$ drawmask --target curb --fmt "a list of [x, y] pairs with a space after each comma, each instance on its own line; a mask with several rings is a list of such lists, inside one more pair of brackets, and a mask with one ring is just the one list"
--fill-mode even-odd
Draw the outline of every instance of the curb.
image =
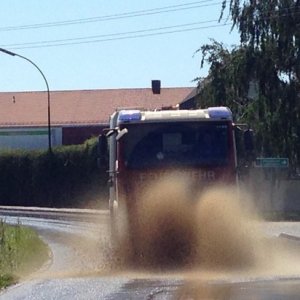
[[101, 216], [109, 215], [108, 210], [84, 209], [69, 209], [64, 208], [60, 209], [56, 208], [51, 208], [29, 207], [22, 207], [4, 206], [0, 206], [0, 219], [2, 215], [3, 216], [26, 217], [31, 217], [49, 219], [56, 219], [84, 221], [92, 221], [96, 219]]
[[281, 238], [283, 238], [291, 240], [300, 242], [300, 238], [299, 236], [295, 236], [290, 234], [284, 233], [282, 233], [278, 236]]

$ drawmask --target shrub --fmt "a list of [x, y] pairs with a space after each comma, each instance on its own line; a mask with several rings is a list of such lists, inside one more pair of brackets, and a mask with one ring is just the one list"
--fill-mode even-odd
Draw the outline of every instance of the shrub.
[[93, 138], [80, 145], [64, 146], [58, 147], [53, 149], [52, 153], [45, 151], [26, 151], [22, 150], [4, 151], [0, 152], [0, 204], [5, 205], [40, 206], [55, 207], [80, 207], [89, 206], [87, 201], [91, 202], [92, 197], [93, 201], [92, 207], [98, 207], [104, 204], [99, 199], [106, 199], [106, 190], [107, 174], [97, 168], [97, 139]]

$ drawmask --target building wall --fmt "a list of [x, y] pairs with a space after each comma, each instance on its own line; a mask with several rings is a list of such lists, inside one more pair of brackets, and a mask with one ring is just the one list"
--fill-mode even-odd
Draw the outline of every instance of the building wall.
[[[29, 128], [25, 127], [23, 128], [4, 128], [0, 129], [0, 149], [26, 149], [30, 150], [39, 149], [47, 149], [49, 145], [48, 138], [48, 127], [41, 127]], [[56, 146], [62, 145], [62, 129], [58, 127], [53, 128], [52, 126], [51, 131], [51, 142], [53, 147]]]
[[109, 126], [101, 125], [95, 125], [93, 126], [78, 126], [74, 127], [70, 126], [62, 128], [62, 145], [69, 145], [80, 144], [84, 142], [88, 139], [94, 136], [99, 136], [99, 134], [101, 134], [103, 128]]
[[[21, 128], [0, 128], [0, 150], [7, 149], [21, 149], [32, 150], [47, 149], [49, 145], [48, 138], [48, 127], [25, 127]], [[108, 126], [103, 125], [91, 126], [82, 126], [54, 127], [51, 128], [51, 143], [52, 147], [64, 145], [69, 145], [80, 144], [84, 142], [88, 139], [94, 136], [99, 136], [104, 128]]]
[[193, 97], [189, 99], [181, 103], [180, 102], [179, 108], [182, 109], [195, 109], [196, 107], [196, 99], [197, 98]]
[[282, 178], [278, 177], [273, 183], [268, 173], [271, 172], [271, 169], [255, 168], [251, 168], [250, 171], [248, 180], [241, 185], [250, 196], [254, 205], [258, 212], [264, 213], [267, 212], [276, 212], [287, 213], [289, 214], [293, 212], [300, 213], [300, 180], [293, 179], [288, 179], [288, 168], [285, 172], [287, 173]]

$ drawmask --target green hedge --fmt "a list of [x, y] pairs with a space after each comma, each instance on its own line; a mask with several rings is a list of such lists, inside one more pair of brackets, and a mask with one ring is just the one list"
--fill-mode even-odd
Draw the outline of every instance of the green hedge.
[[54, 148], [52, 152], [44, 151], [26, 151], [22, 150], [4, 151], [0, 151], [0, 205], [44, 206], [45, 207], [102, 207], [106, 205], [107, 193], [107, 176], [106, 171], [97, 169], [97, 139], [93, 138], [81, 145], [65, 146]]

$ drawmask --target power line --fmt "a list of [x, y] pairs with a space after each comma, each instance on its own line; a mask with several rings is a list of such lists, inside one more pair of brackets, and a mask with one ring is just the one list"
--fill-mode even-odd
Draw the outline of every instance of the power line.
[[[88, 44], [113, 41], [119, 40], [132, 39], [148, 37], [153, 36], [157, 36], [171, 34], [186, 32], [191, 31], [202, 30], [212, 28], [222, 27], [225, 26], [232, 25], [232, 23], [226, 23], [224, 24], [220, 24], [204, 26], [173, 30], [159, 32], [151, 33], [143, 33], [132, 35], [128, 35], [116, 37], [109, 37], [113, 35], [107, 35], [106, 34], [107, 38], [89, 40], [81, 41], [67, 41], [61, 40], [61, 42], [57, 42], [53, 43], [49, 42], [48, 45], [46, 41], [44, 41], [45, 44], [32, 45], [28, 46], [29, 45], [25, 46], [20, 45], [15, 47], [11, 47], [10, 49], [22, 49], [43, 48], [74, 45], [84, 44]], [[1, 47], [5, 47], [8, 45], [3, 45], [5, 46], [1, 46]]]
[[[53, 47], [73, 45], [106, 42], [110, 41], [130, 39], [146, 37], [163, 35], [193, 31], [206, 29], [226, 26], [233, 25], [233, 22], [227, 23], [204, 26], [193, 27], [184, 29], [183, 27], [187, 27], [210, 23], [214, 22], [218, 22], [218, 20], [209, 20], [207, 21], [197, 22], [181, 24], [177, 25], [153, 28], [133, 31], [114, 33], [98, 35], [82, 37], [65, 39], [61, 39], [42, 41], [22, 43], [9, 44], [1, 45], [1, 47], [13, 49], [19, 49], [40, 48]], [[281, 18], [287, 16], [289, 14], [283, 14], [278, 17]], [[271, 19], [276, 18], [276, 16], [270, 17], [264, 19]], [[279, 12], [287, 8], [284, 8], [277, 11]], [[300, 12], [296, 12], [298, 15]]]
[[125, 35], [140, 34], [144, 33], [164, 30], [178, 28], [191, 26], [210, 23], [214, 23], [218, 22], [217, 18], [216, 20], [211, 20], [199, 22], [188, 23], [170, 26], [160, 27], [141, 30], [139, 30], [124, 32], [106, 34], [89, 36], [75, 38], [61, 39], [34, 42], [18, 43], [1, 45], [1, 47], [7, 48], [19, 46], [29, 46], [47, 44], [54, 44], [64, 42], [73, 42], [86, 40], [90, 40], [102, 38], [110, 38]]
[[52, 27], [63, 26], [96, 22], [108, 21], [128, 18], [141, 17], [139, 16], [153, 15], [172, 12], [187, 10], [196, 8], [207, 7], [219, 5], [223, 2], [218, 2], [207, 4], [203, 4], [208, 2], [212, 2], [212, 0], [203, 0], [201, 1], [191, 2], [183, 4], [162, 7], [144, 10], [139, 10], [130, 12], [94, 17], [70, 20], [54, 22], [43, 23], [14, 26], [0, 27], [0, 31], [14, 31], [21, 30], [38, 29], [48, 27]]

